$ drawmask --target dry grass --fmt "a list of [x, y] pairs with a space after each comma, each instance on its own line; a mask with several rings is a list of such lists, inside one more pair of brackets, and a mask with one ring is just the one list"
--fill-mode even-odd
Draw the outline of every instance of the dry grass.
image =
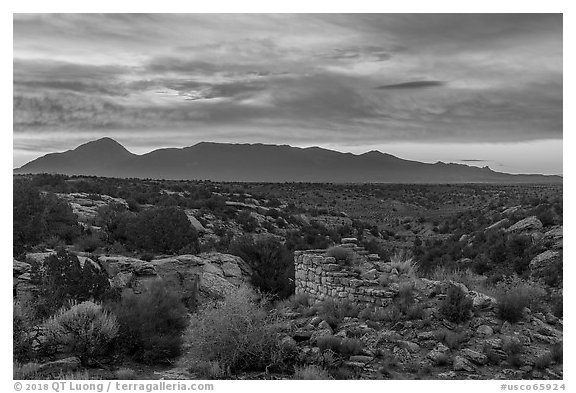
[[323, 368], [315, 365], [308, 365], [303, 367], [296, 367], [293, 379], [296, 380], [327, 380], [331, 378], [327, 371]]
[[403, 252], [398, 252], [393, 255], [390, 259], [390, 264], [392, 268], [397, 270], [401, 274], [407, 275], [407, 276], [415, 278], [417, 270], [417, 265], [413, 258], [409, 253]]

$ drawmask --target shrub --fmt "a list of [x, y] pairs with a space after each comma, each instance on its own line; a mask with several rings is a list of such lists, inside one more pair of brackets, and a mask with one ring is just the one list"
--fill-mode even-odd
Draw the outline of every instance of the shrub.
[[259, 225], [257, 220], [251, 215], [250, 211], [246, 210], [243, 210], [239, 212], [237, 217], [237, 221], [246, 232], [253, 232], [257, 229]]
[[230, 246], [229, 253], [240, 257], [252, 268], [251, 283], [262, 291], [268, 293], [275, 295], [282, 299], [286, 298], [294, 293], [294, 264], [293, 253], [288, 250], [283, 244], [276, 239], [272, 238], [266, 238], [255, 241], [249, 236], [244, 236], [234, 241]]
[[338, 246], [329, 248], [326, 252], [326, 256], [335, 258], [337, 263], [343, 264], [349, 266], [354, 264], [355, 260], [355, 254], [351, 249]]
[[402, 313], [406, 314], [411, 307], [414, 303], [414, 284], [411, 282], [402, 282], [399, 286], [399, 291], [395, 301], [399, 308]]
[[44, 324], [46, 331], [46, 335], [48, 340], [64, 347], [64, 350], [77, 356], [81, 361], [83, 365], [88, 365], [91, 360], [98, 356], [105, 354], [108, 349], [108, 345], [118, 335], [118, 324], [115, 315], [102, 308], [101, 305], [86, 301], [81, 303], [73, 303], [70, 308], [62, 308]]
[[187, 325], [187, 309], [181, 300], [181, 296], [169, 288], [161, 280], [153, 282], [146, 286], [141, 294], [125, 293], [120, 301], [111, 305], [112, 310], [117, 314], [120, 325], [120, 332], [118, 340], [119, 346], [136, 360], [148, 364], [161, 363], [180, 355], [182, 340], [182, 334]]
[[435, 358], [435, 365], [439, 367], [441, 367], [449, 365], [451, 360], [449, 355], [445, 353], [441, 353], [440, 355]]
[[408, 308], [406, 312], [406, 318], [409, 320], [420, 320], [425, 319], [426, 315], [426, 311], [425, 313], [424, 308], [421, 304], [415, 304]]
[[360, 340], [356, 339], [341, 338], [336, 336], [323, 336], [318, 338], [317, 343], [318, 348], [322, 351], [330, 350], [335, 353], [339, 354], [345, 357], [348, 357], [353, 355], [357, 355], [361, 353], [363, 348], [363, 344]]
[[299, 293], [294, 295], [293, 295], [289, 298], [288, 298], [286, 302], [287, 306], [293, 310], [297, 310], [310, 307], [310, 300], [311, 302], [310, 296], [306, 293]]
[[296, 367], [293, 379], [296, 380], [326, 380], [331, 379], [330, 375], [325, 369], [315, 365], [308, 365], [303, 367]]
[[448, 290], [445, 298], [440, 307], [440, 311], [447, 320], [457, 323], [464, 322], [470, 318], [470, 312], [472, 309], [472, 299], [466, 295], [462, 289], [456, 285], [452, 285]]
[[388, 322], [392, 324], [394, 324], [398, 322], [402, 319], [402, 313], [398, 307], [397, 305], [393, 304], [388, 306], [383, 310], [383, 321]]
[[529, 300], [524, 290], [516, 288], [509, 291], [502, 291], [497, 294], [498, 315], [501, 319], [511, 323], [515, 323], [521, 320], [523, 315], [523, 309], [529, 305]]
[[194, 366], [198, 361], [207, 362], [215, 361], [228, 373], [242, 371], [285, 370], [290, 368], [295, 354], [293, 348], [282, 346], [277, 337], [279, 327], [266, 311], [262, 302], [252, 290], [243, 287], [232, 292], [222, 301], [214, 305], [209, 305], [193, 316], [189, 327], [185, 335], [190, 349], [182, 359], [183, 365], [189, 368]]
[[336, 328], [341, 323], [345, 317], [357, 317], [360, 310], [353, 303], [348, 300], [337, 300], [329, 298], [315, 306], [318, 311], [319, 316], [327, 322], [332, 328]]

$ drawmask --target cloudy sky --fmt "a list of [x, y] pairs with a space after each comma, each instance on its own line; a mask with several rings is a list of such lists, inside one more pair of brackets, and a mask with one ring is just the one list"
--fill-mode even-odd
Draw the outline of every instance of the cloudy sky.
[[113, 137], [133, 152], [142, 153], [161, 147], [184, 147], [201, 141], [277, 143], [298, 146], [318, 146], [357, 153], [378, 149], [404, 158], [430, 162], [459, 162], [514, 173], [562, 173], [562, 16], [557, 14], [469, 14], [465, 15], [419, 14], [114, 14], [14, 15], [14, 148], [13, 165], [18, 166], [45, 153], [73, 148], [86, 141], [105, 136]]

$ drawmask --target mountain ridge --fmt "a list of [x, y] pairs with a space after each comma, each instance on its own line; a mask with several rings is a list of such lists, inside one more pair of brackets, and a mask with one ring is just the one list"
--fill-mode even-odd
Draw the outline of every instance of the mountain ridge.
[[555, 175], [525, 174], [509, 174], [495, 171], [488, 167], [481, 168], [463, 164], [438, 162], [433, 164], [403, 159], [390, 154], [374, 150], [360, 154], [344, 153], [319, 147], [298, 148], [287, 145], [203, 142], [190, 146], [178, 148], [162, 148], [140, 155], [132, 153], [114, 139], [107, 137], [85, 143], [73, 149], [58, 153], [49, 153], [13, 170], [15, 174], [34, 173], [59, 173], [69, 175], [86, 175], [127, 178], [152, 178], [178, 180], [198, 180], [260, 182], [318, 182], [341, 183], [562, 183], [562, 177]]

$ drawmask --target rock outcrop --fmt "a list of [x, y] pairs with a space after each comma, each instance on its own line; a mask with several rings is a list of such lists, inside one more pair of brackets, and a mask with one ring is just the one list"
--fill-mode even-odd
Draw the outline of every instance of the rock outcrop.
[[542, 222], [535, 216], [529, 216], [517, 222], [508, 228], [507, 228], [506, 232], [523, 232], [528, 231], [539, 230], [543, 228]]

